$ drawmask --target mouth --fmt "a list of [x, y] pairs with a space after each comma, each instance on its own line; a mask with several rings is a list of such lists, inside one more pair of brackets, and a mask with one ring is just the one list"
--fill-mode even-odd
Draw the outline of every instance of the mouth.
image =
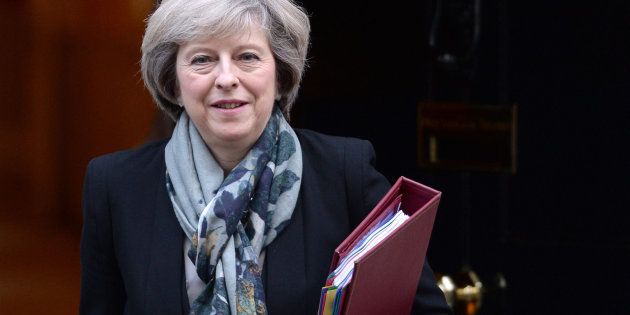
[[248, 103], [244, 102], [238, 101], [220, 101], [210, 105], [213, 107], [221, 109], [234, 109], [242, 106]]

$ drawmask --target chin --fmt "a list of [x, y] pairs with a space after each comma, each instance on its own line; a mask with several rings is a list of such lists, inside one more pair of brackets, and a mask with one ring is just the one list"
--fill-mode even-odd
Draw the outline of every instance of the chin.
[[234, 129], [216, 134], [215, 138], [221, 142], [225, 144], [234, 144], [232, 145], [240, 144], [244, 142], [253, 142], [249, 145], [252, 145], [257, 140], [258, 136], [254, 134], [254, 132], [250, 130], [235, 130]]

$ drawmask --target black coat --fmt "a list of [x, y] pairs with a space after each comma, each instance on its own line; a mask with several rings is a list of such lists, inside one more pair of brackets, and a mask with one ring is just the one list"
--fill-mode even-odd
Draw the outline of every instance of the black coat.
[[[187, 314], [188, 308], [183, 259], [184, 234], [176, 218], [166, 190], [164, 151], [166, 140], [135, 149], [102, 156], [90, 162], [85, 179], [83, 204], [84, 220], [81, 248], [82, 276], [80, 314]], [[299, 197], [291, 222], [272, 244], [267, 248], [263, 275], [266, 291], [266, 303], [270, 314], [316, 314], [321, 289], [328, 272], [333, 251], [389, 189], [390, 183], [373, 168], [374, 153], [371, 144], [363, 140], [327, 136], [304, 130], [296, 130], [303, 152], [303, 174]], [[425, 264], [413, 313], [449, 313], [448, 308], [429, 266]]]

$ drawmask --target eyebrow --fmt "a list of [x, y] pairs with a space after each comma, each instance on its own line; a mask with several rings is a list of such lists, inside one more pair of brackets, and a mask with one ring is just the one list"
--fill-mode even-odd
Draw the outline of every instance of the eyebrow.
[[[193, 53], [200, 51], [210, 51], [214, 52], [215, 50], [216, 49], [209, 48], [204, 44], [190, 44], [186, 49], [185, 54], [183, 55], [187, 56]], [[244, 44], [234, 47], [234, 50], [238, 51], [242, 50], [253, 49], [259, 51], [265, 51], [264, 46], [261, 45], [256, 43], [247, 43], [249, 44]]]

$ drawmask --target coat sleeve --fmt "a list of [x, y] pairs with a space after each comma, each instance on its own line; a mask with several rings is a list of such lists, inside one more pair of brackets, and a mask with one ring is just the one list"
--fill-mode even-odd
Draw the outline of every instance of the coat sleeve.
[[[349, 142], [346, 146], [346, 162], [345, 162], [347, 190], [349, 193], [350, 220], [353, 227], [358, 225], [368, 212], [372, 210], [379, 200], [384, 196], [391, 186], [387, 179], [379, 172], [375, 168], [375, 155], [373, 147], [370, 142], [364, 140], [358, 141], [354, 140]], [[433, 273], [426, 259], [419, 283], [412, 310], [412, 314], [452, 314], [452, 311], [446, 302], [443, 292], [438, 286]]]
[[80, 314], [122, 314], [125, 301], [125, 293], [122, 279], [115, 256], [113, 242], [111, 220], [107, 192], [107, 173], [103, 166], [103, 159], [98, 159], [90, 162], [88, 166], [84, 182], [83, 201], [83, 226], [81, 240], [81, 279]]

